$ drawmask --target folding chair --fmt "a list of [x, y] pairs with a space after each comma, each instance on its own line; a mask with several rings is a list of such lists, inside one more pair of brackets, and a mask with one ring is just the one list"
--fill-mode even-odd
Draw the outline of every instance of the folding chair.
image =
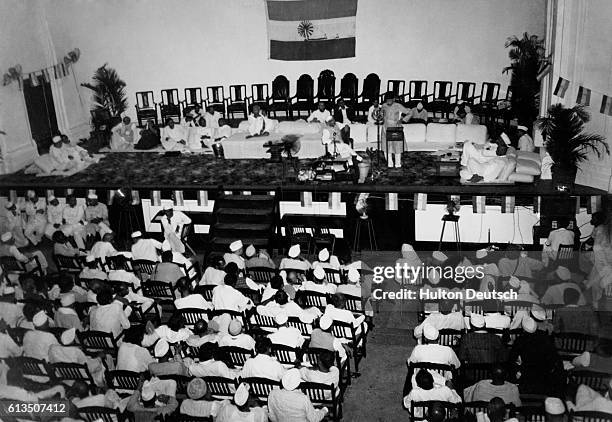
[[203, 379], [206, 383], [209, 392], [210, 391], [213, 398], [222, 400], [225, 399], [232, 399], [237, 387], [237, 383], [235, 379], [220, 377], [203, 377]]
[[225, 352], [229, 358], [229, 362], [232, 367], [237, 368], [241, 368], [247, 360], [255, 356], [254, 351], [245, 349], [239, 347], [231, 346], [224, 346], [219, 348], [219, 350]]
[[140, 381], [141, 374], [136, 372], [121, 370], [115, 370], [113, 371], [107, 371], [105, 375], [108, 388], [117, 391], [120, 396], [128, 396], [133, 394], [138, 388]]
[[132, 263], [134, 271], [139, 278], [143, 282], [149, 280], [156, 266], [157, 262], [142, 259], [140, 260], [134, 260]]
[[333, 284], [338, 285], [342, 284], [343, 273], [339, 270], [338, 270], [331, 268], [324, 268], [325, 274], [325, 279], [328, 283], [332, 283]]
[[312, 323], [308, 323], [301, 321], [298, 317], [292, 316], [288, 318], [287, 325], [298, 329], [304, 338], [310, 338], [312, 332], [314, 328]]
[[567, 373], [568, 375], [568, 382], [577, 385], [583, 384], [595, 390], [604, 393], [607, 389], [607, 382], [610, 378], [610, 374], [602, 372], [598, 372], [586, 370], [572, 370]]
[[[29, 274], [41, 276], [43, 275], [43, 271], [38, 258], [35, 254], [26, 262], [22, 262], [18, 261], [15, 257], [11, 256], [6, 256], [0, 257], [0, 267], [4, 275], [14, 274], [18, 276], [25, 274]], [[31, 269], [28, 269], [28, 266], [31, 266]]]
[[92, 406], [90, 407], [85, 407], [77, 408], [77, 412], [80, 418], [81, 418], [87, 422], [122, 422], [128, 420], [125, 415], [121, 413], [118, 409], [107, 408], [107, 407]]
[[516, 408], [515, 409], [516, 417], [526, 422], [546, 422], [547, 420], [546, 414], [545, 410], [543, 406], [521, 406]]
[[249, 332], [254, 335], [264, 335], [271, 332], [275, 331], [278, 327], [275, 321], [274, 317], [259, 314], [255, 308], [255, 312], [250, 316], [249, 323]]
[[276, 358], [278, 362], [284, 365], [291, 366], [295, 366], [296, 362], [301, 361], [301, 357], [303, 353], [302, 349], [280, 344], [274, 344], [273, 342], [271, 349], [272, 355]]
[[53, 259], [56, 265], [57, 270], [61, 274], [68, 273], [66, 274], [77, 275], [83, 270], [84, 266], [84, 257], [80, 256], [72, 256], [72, 257], [60, 255], [53, 254]]
[[491, 378], [493, 368], [493, 364], [487, 363], [463, 363], [460, 367], [458, 371], [458, 384], [461, 389], [465, 388], [479, 381]]
[[365, 333], [365, 328], [362, 324], [360, 333], [359, 334], [353, 324], [340, 321], [334, 321], [331, 327], [332, 333], [336, 338], [349, 340], [348, 345], [351, 347], [352, 351], [355, 369], [354, 373], [357, 377], [359, 374], [359, 362], [368, 355], [366, 345], [367, 341], [367, 337]]
[[124, 256], [110, 256], [106, 257], [105, 261], [106, 271], [115, 270], [124, 270], [130, 272], [134, 272], [133, 260]]
[[281, 389], [281, 382], [265, 378], [257, 377], [248, 377], [246, 378], [241, 378], [239, 381], [248, 384], [250, 388], [249, 392], [253, 396], [258, 400], [264, 403], [267, 403], [269, 393], [275, 389]]
[[346, 301], [345, 308], [355, 314], [365, 315], [365, 310], [363, 306], [363, 299], [359, 296], [354, 296], [345, 294], [344, 297]]
[[327, 301], [328, 295], [324, 293], [320, 292], [310, 291], [301, 291], [301, 299], [303, 303], [303, 307], [307, 308], [308, 307], [315, 307], [323, 311], [324, 311], [327, 305]]
[[111, 333], [99, 331], [93, 331], [78, 331], [77, 334], [78, 339], [84, 352], [89, 355], [94, 356], [102, 352], [111, 355], [116, 358], [118, 351], [118, 346], [116, 340]]
[[278, 274], [278, 270], [266, 267], [252, 267], [246, 269], [247, 276], [257, 284], [265, 284], [269, 283], [274, 276]]
[[562, 333], [553, 333], [554, 342], [557, 350], [561, 358], [569, 361], [586, 351], [590, 350], [597, 339], [593, 336], [581, 333], [562, 332]]
[[463, 330], [445, 329], [439, 329], [439, 344], [446, 346], [453, 347], [457, 346], [463, 334]]
[[199, 285], [195, 287], [194, 292], [196, 294], [200, 294], [207, 301], [212, 301], [213, 293], [214, 288], [218, 286], [216, 285]]
[[95, 386], [95, 382], [86, 364], [70, 363], [56, 363], [50, 365], [52, 378], [59, 382], [74, 381], [82, 381], [89, 385], [91, 390]]
[[462, 403], [455, 403], [435, 401], [422, 401], [420, 402], [412, 401], [409, 409], [411, 421], [418, 421], [427, 420], [427, 417], [430, 406], [437, 403], [445, 409], [446, 413], [445, 421], [461, 421], [463, 414]]
[[319, 406], [328, 408], [330, 417], [335, 421], [342, 419], [342, 405], [341, 398], [337, 395], [336, 386], [321, 383], [307, 382], [301, 382], [300, 388], [304, 394], [308, 396], [310, 400], [315, 407]]
[[154, 120], [156, 126], [160, 123], [158, 122], [157, 109], [157, 104], [154, 100], [154, 96], [153, 91], [144, 91], [140, 92], [136, 92], [136, 105], [135, 105], [138, 124], [139, 128], [144, 126], [143, 121], [146, 123], [150, 119]]
[[43, 378], [52, 379], [52, 374], [48, 365], [46, 361], [28, 357], [21, 356], [19, 357], [7, 358], [7, 362], [9, 367], [16, 367], [21, 368], [23, 375], [26, 376], [42, 377]]
[[[345, 390], [346, 390], [347, 386], [351, 384], [351, 376], [350, 359], [346, 358], [343, 364], [341, 360], [339, 353], [334, 351], [336, 364], [334, 365], [338, 368], [339, 372], [341, 395], [343, 395]], [[308, 361], [313, 368], [317, 368], [318, 366], [321, 353], [326, 353], [330, 351], [326, 349], [316, 348], [306, 348], [304, 352]]]
[[612, 414], [602, 412], [592, 411], [570, 411], [569, 418], [570, 422], [612, 422]]
[[200, 320], [208, 321], [208, 313], [206, 310], [198, 308], [184, 308], [176, 310], [179, 315], [182, 321], [186, 328], [193, 329], [194, 325]]
[[149, 280], [141, 284], [142, 292], [144, 296], [151, 298], [162, 304], [170, 304], [173, 309], [176, 298], [175, 290], [171, 283], [164, 282], [160, 281], [153, 281]]

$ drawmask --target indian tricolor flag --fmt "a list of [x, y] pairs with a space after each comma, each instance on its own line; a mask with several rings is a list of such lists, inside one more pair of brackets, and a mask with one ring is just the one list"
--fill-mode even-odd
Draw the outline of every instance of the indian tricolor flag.
[[319, 60], [355, 57], [355, 29], [357, 5], [358, 0], [266, 0], [268, 22], [269, 54], [271, 59], [290, 61]]

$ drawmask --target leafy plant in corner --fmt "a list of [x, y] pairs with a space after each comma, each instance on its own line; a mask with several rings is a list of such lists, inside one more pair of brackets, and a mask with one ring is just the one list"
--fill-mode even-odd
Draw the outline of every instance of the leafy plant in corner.
[[544, 40], [539, 39], [537, 35], [529, 35], [526, 31], [521, 39], [516, 36], [509, 37], [505, 43], [505, 47], [511, 49], [507, 52], [510, 59], [510, 66], [504, 68], [503, 73], [511, 72], [511, 77], [510, 86], [512, 90], [511, 105], [514, 113], [520, 123], [530, 127], [536, 119], [539, 113], [540, 81], [538, 78], [538, 74], [542, 68], [547, 62], [545, 55]]
[[609, 146], [603, 136], [596, 134], [584, 132], [585, 124], [590, 120], [590, 116], [583, 106], [579, 105], [566, 109], [561, 103], [550, 106], [545, 117], [541, 117], [535, 122], [542, 132], [546, 149], [554, 162], [552, 167], [553, 179], [562, 182], [573, 183], [578, 168], [594, 154], [599, 158], [610, 153]]
[[127, 110], [128, 104], [126, 92], [126, 83], [119, 76], [115, 69], [108, 67], [108, 64], [105, 64], [96, 70], [92, 78], [93, 83], [83, 83], [80, 85], [93, 91], [93, 99], [92, 115], [104, 114], [104, 111], [109, 112], [111, 117], [118, 117]]

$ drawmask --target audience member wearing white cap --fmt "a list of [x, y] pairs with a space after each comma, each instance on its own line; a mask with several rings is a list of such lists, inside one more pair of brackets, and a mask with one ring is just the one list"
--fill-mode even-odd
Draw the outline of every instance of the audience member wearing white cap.
[[246, 248], [245, 255], [246, 258], [245, 263], [246, 268], [268, 268], [275, 269], [276, 265], [269, 255], [266, 250], [262, 249], [257, 249], [252, 245], [250, 245]]
[[301, 249], [299, 244], [294, 244], [289, 248], [288, 252], [288, 256], [282, 259], [279, 265], [280, 270], [290, 269], [294, 269], [304, 271], [311, 269], [311, 264], [301, 256]]
[[522, 252], [519, 248], [511, 244], [505, 252], [505, 256], [499, 260], [498, 265], [500, 276], [505, 277], [515, 276], [520, 279], [528, 278], [529, 279], [533, 278], [535, 274], [544, 269], [544, 264], [540, 261], [529, 256], [526, 252]]
[[326, 274], [324, 268], [318, 264], [314, 264], [312, 274], [312, 276], [307, 278], [298, 289], [299, 291], [315, 292], [327, 294], [332, 294], [336, 293], [337, 287], [335, 283], [329, 283], [326, 279]]
[[282, 364], [273, 356], [271, 351], [272, 343], [270, 339], [266, 337], [262, 337], [257, 340], [255, 348], [257, 355], [246, 360], [239, 377], [244, 378], [257, 377], [271, 379], [277, 381], [281, 380], [286, 371]]
[[[430, 372], [424, 369], [418, 369], [414, 375], [413, 382], [413, 388], [403, 400], [404, 406], [410, 410], [412, 402], [433, 401], [451, 403], [461, 403], [461, 397], [453, 390], [446, 385], [438, 376], [434, 376], [435, 371]], [[423, 409], [418, 407], [413, 410], [415, 418], [424, 418]]]
[[508, 355], [508, 351], [501, 341], [501, 337], [493, 333], [487, 331], [485, 327], [485, 317], [479, 313], [472, 312], [469, 320], [470, 330], [462, 335], [457, 348], [457, 355], [461, 362], [476, 363], [486, 363], [505, 362]]
[[[15, 239], [12, 232], [5, 232], [0, 237], [0, 256], [12, 256], [18, 261], [25, 264], [27, 270], [34, 270], [37, 266], [35, 257], [36, 257], [40, 266], [45, 274], [48, 267], [47, 260], [42, 252], [38, 250], [31, 251], [22, 253], [15, 244]], [[16, 275], [12, 274], [8, 274], [8, 277], [12, 279]]]
[[550, 232], [542, 250], [542, 259], [545, 265], [549, 266], [549, 262], [554, 262], [557, 258], [558, 251], [561, 245], [569, 245], [573, 246], [575, 242], [575, 231], [568, 229], [571, 220], [567, 219], [561, 219], [557, 222], [558, 228]]
[[94, 193], [88, 193], [86, 200], [85, 216], [86, 226], [85, 228], [87, 236], [94, 236], [98, 233], [102, 236], [106, 233], [111, 232], [108, 214], [108, 209], [106, 204], [98, 201], [98, 196]]
[[[212, 302], [214, 309], [221, 310], [228, 310], [241, 312], [253, 307], [252, 301], [235, 288], [237, 281], [237, 275], [228, 273], [225, 277], [224, 281], [224, 285], [219, 285], [213, 289], [213, 293]], [[227, 333], [230, 320], [229, 314], [224, 314], [214, 318], [220, 327], [220, 333], [225, 334]]]
[[323, 315], [319, 320], [319, 327], [313, 329], [309, 344], [309, 348], [324, 349], [338, 353], [342, 362], [344, 362], [347, 357], [346, 351], [343, 345], [342, 340], [335, 337], [331, 331], [333, 320], [327, 316]]
[[454, 351], [451, 347], [441, 345], [437, 343], [439, 338], [439, 331], [434, 327], [430, 325], [425, 325], [422, 330], [423, 334], [423, 344], [416, 345], [407, 361], [408, 363], [427, 362], [452, 365], [456, 368], [458, 368], [462, 365]]
[[255, 340], [249, 335], [243, 332], [243, 327], [242, 322], [234, 318], [229, 324], [228, 329], [228, 333], [222, 337], [220, 339], [218, 343], [220, 347], [227, 346], [238, 347], [246, 350], [255, 351]]
[[71, 236], [73, 237], [78, 248], [85, 251], [85, 238], [86, 234], [85, 227], [85, 210], [83, 205], [77, 202], [77, 198], [73, 195], [68, 195], [66, 198], [66, 204], [63, 209], [63, 213], [62, 215], [64, 223], [62, 227], [62, 232], [67, 236]]
[[73, 291], [61, 294], [60, 299], [61, 306], [57, 310], [54, 317], [55, 326], [58, 327], [68, 329], [73, 328], [79, 331], [83, 331], [83, 327], [79, 317], [74, 308], [74, 304], [76, 303], [76, 295]]
[[236, 240], [229, 245], [230, 252], [223, 255], [224, 260], [226, 265], [232, 262], [236, 263], [236, 264], [240, 270], [245, 270], [245, 259], [243, 258], [244, 246], [241, 240]]
[[399, 265], [399, 268], [407, 268], [408, 274], [407, 279], [402, 269], [401, 274], [396, 274], [396, 282], [403, 284], [415, 284], [420, 285], [423, 277], [421, 272], [416, 272], [416, 269], [421, 267], [424, 264], [414, 249], [412, 245], [406, 243], [401, 246], [401, 257], [396, 260], [396, 266]]
[[178, 407], [178, 402], [176, 398], [176, 381], [171, 379], [167, 380], [161, 380], [154, 376], [150, 381], [144, 381], [140, 391], [136, 390], [127, 403], [126, 410], [134, 414], [134, 420], [137, 422], [146, 422], [154, 419], [159, 415], [164, 419], [174, 413]]
[[439, 330], [445, 329], [460, 330], [465, 330], [465, 323], [463, 314], [460, 310], [453, 312], [454, 302], [450, 300], [441, 300], [438, 304], [439, 311], [430, 313], [421, 324], [417, 325], [414, 329], [414, 335], [419, 341], [423, 334], [423, 328], [428, 325], [434, 327]]
[[254, 402], [250, 400], [249, 385], [245, 383], [241, 383], [234, 393], [233, 402], [225, 401], [220, 405], [218, 413], [215, 422], [268, 422], [268, 413], [265, 407], [256, 406]]
[[306, 324], [310, 324], [323, 313], [316, 307], [303, 308], [293, 301], [289, 299], [289, 296], [283, 288], [276, 291], [274, 295], [273, 300], [264, 305], [258, 305], [257, 310], [259, 315], [275, 318], [278, 314], [283, 313], [290, 317], [295, 317]]
[[330, 297], [327, 305], [323, 313], [334, 321], [338, 321], [350, 324], [355, 328], [355, 333], [359, 336], [363, 330], [368, 331], [368, 327], [365, 323], [365, 316], [363, 315], [355, 316], [352, 312], [346, 309], [346, 298], [341, 294], [337, 294]]
[[272, 333], [267, 336], [273, 344], [285, 345], [294, 348], [299, 348], [304, 344], [304, 340], [299, 329], [287, 325], [288, 317], [287, 313], [283, 312], [279, 312], [275, 317], [275, 321], [278, 326], [278, 330], [276, 332]]
[[534, 141], [528, 133], [528, 127], [521, 125], [517, 126], [517, 131], [519, 136], [518, 145], [518, 149], [521, 151], [530, 152], [534, 152], [535, 148]]
[[318, 265], [324, 268], [334, 269], [335, 270], [339, 270], [341, 266], [339, 261], [336, 255], [331, 255], [329, 250], [326, 248], [324, 248], [319, 251], [318, 256], [317, 255], [318, 260], [313, 262], [312, 265], [313, 268]]
[[47, 224], [46, 203], [44, 199], [38, 197], [34, 191], [31, 191], [28, 195], [24, 208], [25, 213], [27, 218], [24, 229], [24, 236], [35, 246], [41, 241], [45, 233], [45, 229]]
[[161, 217], [161, 222], [164, 234], [165, 241], [169, 242], [172, 251], [176, 251], [181, 253], [185, 253], [185, 246], [182, 241], [181, 238], [184, 226], [192, 223], [192, 220], [186, 214], [181, 211], [177, 210], [170, 206], [171, 207], [164, 207], [164, 216]]
[[54, 196], [49, 196], [47, 199], [46, 215], [47, 219], [47, 223], [45, 229], [45, 236], [51, 240], [54, 232], [62, 229], [63, 224], [63, 210], [65, 205], [60, 203], [58, 199]]
[[41, 310], [35, 314], [32, 320], [35, 330], [27, 331], [23, 338], [23, 346], [24, 356], [43, 360], [47, 360], [50, 346], [59, 343], [56, 337], [51, 333], [48, 330], [50, 323], [48, 316], [45, 312]]
[[60, 337], [61, 344], [53, 344], [49, 346], [47, 361], [52, 364], [57, 363], [67, 363], [86, 364], [89, 370], [92, 375], [97, 386], [101, 387], [105, 386], [105, 381], [104, 374], [105, 368], [100, 358], [89, 358], [75, 342], [76, 338], [76, 330], [72, 328], [64, 331]]
[[552, 422], [565, 420], [564, 415], [566, 412], [566, 406], [560, 398], [554, 397], [547, 397], [544, 401], [544, 409], [547, 417], [546, 420]]
[[172, 375], [189, 376], [188, 368], [181, 359], [172, 359], [173, 352], [170, 347], [170, 344], [164, 338], [160, 338], [156, 343], [154, 347], [154, 357], [159, 361], [149, 363], [148, 370], [151, 374], [158, 377]]
[[296, 368], [292, 368], [286, 372], [282, 379], [282, 389], [275, 389], [270, 392], [268, 399], [268, 409], [270, 420], [277, 422], [307, 421], [318, 422], [322, 420], [328, 412], [327, 408], [315, 409], [309, 398], [298, 388], [302, 381], [300, 371]]
[[160, 253], [162, 249], [162, 243], [155, 239], [143, 237], [142, 232], [136, 231], [130, 235], [133, 242], [131, 249], [132, 256], [134, 260], [145, 260], [154, 262], [158, 262], [160, 259]]

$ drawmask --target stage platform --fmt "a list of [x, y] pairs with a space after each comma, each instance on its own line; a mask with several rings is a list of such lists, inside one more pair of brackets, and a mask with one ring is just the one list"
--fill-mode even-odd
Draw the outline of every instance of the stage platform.
[[[8, 175], [0, 176], [0, 189], [5, 196], [9, 190], [94, 189], [117, 189], [123, 187], [144, 191], [157, 190], [181, 190], [187, 192], [206, 191], [271, 191], [292, 193], [301, 192], [325, 193], [330, 192], [357, 192], [409, 194], [420, 193], [444, 195], [455, 194], [481, 196], [506, 196], [527, 197], [560, 195], [552, 187], [550, 181], [537, 181], [531, 184], [495, 185], [461, 185], [458, 177], [444, 177], [436, 175], [434, 157], [424, 153], [408, 153], [403, 168], [389, 169], [381, 161], [381, 166], [373, 168], [374, 179], [370, 178], [363, 184], [356, 184], [354, 180], [322, 182], [297, 182], [295, 169], [288, 163], [275, 163], [262, 159], [216, 159], [209, 155], [192, 155], [170, 156], [154, 152], [140, 153], [108, 153], [100, 161], [77, 174], [66, 177], [38, 177], [26, 174], [22, 171]], [[609, 195], [605, 191], [577, 184], [571, 194], [575, 196], [586, 196]], [[299, 160], [297, 168], [307, 168], [313, 160]]]

